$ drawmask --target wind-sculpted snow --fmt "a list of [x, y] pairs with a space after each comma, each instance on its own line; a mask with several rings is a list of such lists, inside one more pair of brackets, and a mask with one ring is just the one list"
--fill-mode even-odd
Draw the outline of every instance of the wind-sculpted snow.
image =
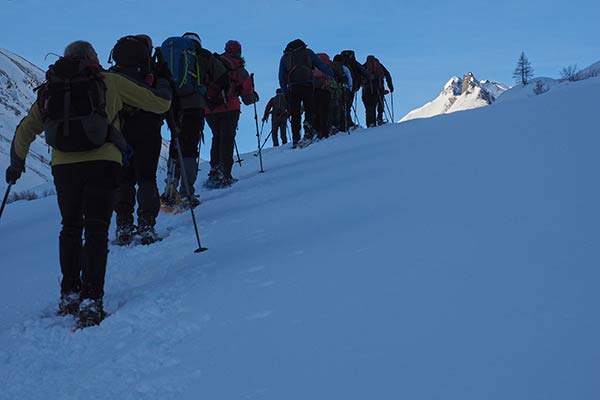
[[[204, 203], [196, 209], [203, 243], [210, 250], [198, 255], [189, 214], [159, 215], [158, 230], [166, 239], [149, 247], [110, 248], [104, 305], [111, 314], [101, 325], [71, 334], [72, 319], [50, 317], [59, 295], [57, 240], [60, 218], [54, 197], [10, 204], [0, 222], [0, 400], [127, 399], [337, 399], [596, 400], [600, 391], [600, 346], [598, 227], [600, 223], [599, 115], [596, 111], [600, 81], [591, 79], [535, 96], [469, 111], [338, 135], [299, 151], [286, 147], [264, 151], [265, 174], [258, 173], [258, 159], [244, 153], [244, 166], [233, 169], [240, 182], [228, 189], [207, 192], [198, 185]], [[201, 177], [209, 167], [203, 163]]]

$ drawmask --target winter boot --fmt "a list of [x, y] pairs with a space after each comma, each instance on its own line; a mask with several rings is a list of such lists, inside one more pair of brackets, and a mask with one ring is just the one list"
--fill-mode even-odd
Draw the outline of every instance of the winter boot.
[[79, 306], [78, 319], [77, 324], [78, 328], [82, 329], [87, 327], [99, 325], [106, 316], [107, 315], [103, 308], [103, 303], [101, 299], [91, 299], [87, 298], [82, 301]]
[[201, 202], [198, 196], [194, 194], [193, 193], [191, 197], [185, 196], [184, 195], [181, 199], [181, 207], [184, 209], [195, 208], [201, 204]]
[[115, 245], [124, 246], [128, 245], [131, 243], [136, 232], [136, 228], [133, 224], [129, 223], [122, 223], [117, 220], [116, 237], [114, 243]]
[[61, 293], [61, 297], [59, 303], [57, 313], [58, 316], [74, 315], [75, 316], [78, 314], [80, 302], [80, 293], [71, 292], [69, 293]]
[[154, 218], [150, 218], [144, 217], [146, 218], [138, 218], [138, 222], [139, 226], [137, 232], [140, 237], [141, 243], [143, 245], [149, 245], [155, 242], [161, 240], [157, 233], [154, 227], [155, 223]]
[[221, 186], [221, 183], [224, 177], [222, 171], [220, 167], [216, 167], [211, 169], [208, 175], [208, 177], [204, 184], [205, 187], [210, 189], [217, 188]]

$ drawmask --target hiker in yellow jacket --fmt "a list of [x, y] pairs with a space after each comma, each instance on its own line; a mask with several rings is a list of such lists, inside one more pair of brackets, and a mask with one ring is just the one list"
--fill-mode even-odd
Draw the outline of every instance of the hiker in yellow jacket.
[[52, 170], [62, 222], [59, 243], [60, 262], [62, 271], [61, 296], [58, 313], [62, 315], [73, 314], [78, 320], [79, 327], [98, 325], [106, 315], [102, 304], [108, 249], [108, 233], [121, 166], [128, 155], [128, 147], [120, 133], [118, 113], [125, 104], [153, 113], [164, 113], [169, 110], [172, 94], [167, 80], [171, 74], [166, 66], [161, 66], [155, 90], [133, 81], [122, 75], [105, 71], [100, 67], [97, 54], [91, 44], [77, 40], [66, 47], [63, 57], [50, 67], [47, 76], [48, 80], [39, 90], [38, 99], [17, 128], [11, 147], [11, 163], [6, 172], [7, 183], [14, 184], [22, 174], [29, 148], [37, 135], [45, 132], [46, 141], [52, 148]]

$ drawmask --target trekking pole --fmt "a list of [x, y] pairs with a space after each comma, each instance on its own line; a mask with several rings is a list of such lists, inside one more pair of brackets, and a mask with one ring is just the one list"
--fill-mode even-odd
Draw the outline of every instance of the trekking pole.
[[[257, 111], [256, 102], [253, 103], [254, 109], [254, 115], [256, 128], [256, 132], [258, 147], [258, 153], [260, 161], [260, 173], [264, 173], [262, 157], [261, 141], [259, 129], [258, 124], [258, 116]], [[252, 86], [255, 87], [254, 82], [254, 75], [253, 72], [250, 76], [251, 78]]]
[[7, 188], [2, 203], [0, 210], [0, 219], [2, 215], [5, 207], [7, 203], [9, 194], [12, 186], [12, 183], [10, 183]]
[[356, 119], [357, 125], [361, 126], [360, 125], [360, 121], [357, 114], [356, 107], [357, 109], [356, 103], [357, 105], [357, 91], [354, 95], [354, 103], [352, 106], [353, 111], [355, 119]]
[[242, 165], [242, 160], [241, 160], [237, 145], [235, 138], [234, 139], [234, 145], [238, 161], [237, 159], [238, 164], [239, 162], [240, 168]]
[[393, 92], [390, 92], [391, 97], [391, 101], [392, 115], [393, 122], [395, 122], [394, 111], [394, 99]]
[[[192, 197], [187, 174], [183, 160], [183, 155], [179, 140], [179, 134], [181, 129], [178, 122], [175, 118], [175, 114], [172, 107], [170, 107], [167, 116], [167, 125], [171, 131], [177, 152], [180, 165], [181, 178], [183, 182], [189, 200], [191, 201]], [[189, 208], [192, 218], [194, 228], [198, 246], [194, 253], [199, 253], [208, 250], [206, 247], [202, 247], [201, 243], [194, 210], [191, 203]], [[157, 56], [160, 63], [165, 63], [162, 53], [158, 47], [156, 51]], [[168, 80], [169, 82], [175, 96], [175, 88], [176, 86], [172, 78]]]

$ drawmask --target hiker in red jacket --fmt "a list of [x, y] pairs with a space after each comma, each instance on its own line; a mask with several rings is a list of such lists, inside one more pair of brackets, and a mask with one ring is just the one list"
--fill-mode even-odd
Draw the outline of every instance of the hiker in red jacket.
[[240, 95], [245, 106], [258, 102], [258, 95], [255, 91], [251, 76], [245, 68], [245, 61], [241, 55], [242, 50], [241, 45], [238, 41], [230, 40], [226, 44], [224, 53], [220, 55], [220, 59], [227, 69], [229, 78], [229, 85], [227, 91], [223, 90], [219, 93], [208, 91], [208, 105], [205, 110], [206, 119], [213, 133], [210, 164], [211, 168], [208, 179], [205, 183], [206, 188], [221, 188], [229, 186], [235, 181], [231, 174], [233, 163], [234, 142], [240, 114]]
[[281, 136], [281, 140], [283, 145], [287, 144], [287, 137], [286, 130], [288, 114], [288, 106], [287, 101], [282, 89], [278, 88], [276, 91], [276, 95], [270, 99], [265, 108], [264, 114], [262, 119], [263, 123], [267, 122], [269, 114], [272, 114], [272, 127], [271, 132], [273, 144], [273, 147], [279, 147], [278, 134], [278, 130]]

